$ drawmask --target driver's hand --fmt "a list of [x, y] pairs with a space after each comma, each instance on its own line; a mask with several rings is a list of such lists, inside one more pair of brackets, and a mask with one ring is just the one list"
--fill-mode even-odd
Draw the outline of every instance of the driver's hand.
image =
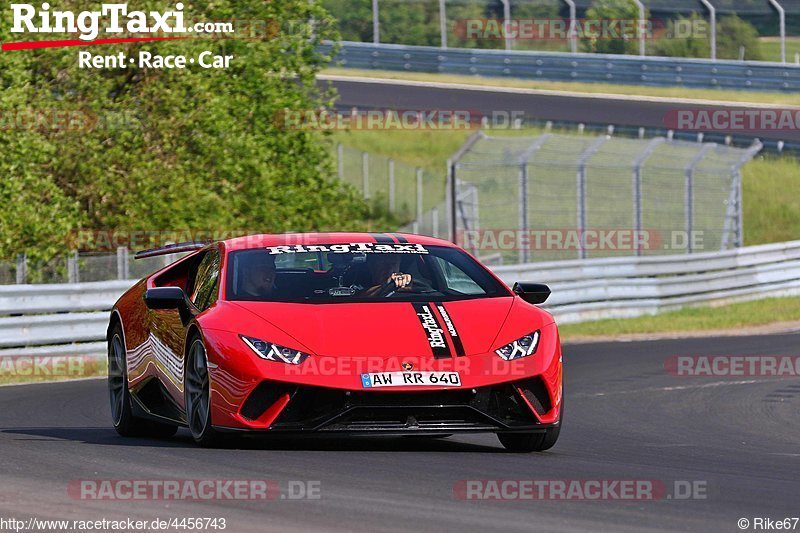
[[387, 283], [394, 283], [397, 289], [403, 288], [409, 286], [412, 282], [412, 277], [410, 274], [398, 273], [394, 273], [387, 279]]

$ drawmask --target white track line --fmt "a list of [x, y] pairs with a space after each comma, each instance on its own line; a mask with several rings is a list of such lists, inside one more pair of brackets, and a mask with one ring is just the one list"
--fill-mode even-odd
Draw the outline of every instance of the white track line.
[[405, 80], [387, 78], [318, 74], [317, 79], [327, 81], [337, 81], [373, 84], [434, 88], [442, 89], [513, 94], [552, 96], [605, 100], [615, 100], [636, 102], [667, 103], [712, 106], [720, 106], [751, 109], [755, 108], [800, 110], [800, 106], [777, 104], [754, 103], [697, 99], [674, 97], [662, 97], [605, 93], [588, 93], [572, 91], [520, 88], [444, 82]]

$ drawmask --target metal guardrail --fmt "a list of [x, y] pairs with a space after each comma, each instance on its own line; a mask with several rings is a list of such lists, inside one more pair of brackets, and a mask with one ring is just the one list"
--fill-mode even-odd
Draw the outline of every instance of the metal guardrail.
[[[465, 49], [352, 42], [342, 42], [336, 60], [344, 67], [352, 68], [444, 73], [561, 81], [629, 84], [655, 86], [794, 92], [800, 90], [800, 65], [782, 64], [766, 62], [654, 57], [598, 54]], [[323, 45], [323, 51], [330, 51], [331, 45]]]
[[[800, 295], [800, 240], [724, 251], [672, 256], [622, 257], [537, 263], [491, 267], [508, 284], [521, 280], [549, 283], [554, 294], [544, 307], [554, 314], [561, 324], [597, 319], [633, 317], [696, 304], [720, 303], [774, 296]], [[17, 285], [0, 287], [1, 312], [0, 321], [0, 356], [89, 355], [103, 358], [105, 351], [104, 338], [109, 316], [108, 311], [121, 293], [135, 282], [131, 280], [70, 285]], [[48, 298], [51, 307], [44, 306]]]
[[607, 318], [624, 318], [672, 310], [692, 304], [714, 304], [775, 296], [800, 295], [800, 240], [785, 243], [769, 244], [716, 252], [708, 252], [685, 255], [638, 257], [622, 257], [537, 263], [493, 267], [494, 271], [509, 284], [522, 279], [550, 284], [553, 295], [544, 307], [554, 314], [560, 323], [570, 323]]

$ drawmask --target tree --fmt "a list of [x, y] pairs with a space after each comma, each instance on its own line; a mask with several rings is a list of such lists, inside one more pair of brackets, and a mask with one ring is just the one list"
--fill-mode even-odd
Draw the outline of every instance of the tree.
[[758, 39], [759, 36], [757, 31], [753, 25], [735, 15], [728, 15], [720, 19], [717, 25], [717, 56], [721, 59], [740, 59], [740, 49], [744, 49], [744, 60], [762, 60], [763, 58]]
[[[79, 68], [76, 48], [3, 52], [0, 56], [0, 110], [47, 115], [52, 110], [88, 118], [76, 127], [11, 128], [0, 132], [2, 195], [13, 208], [0, 215], [0, 258], [35, 247], [48, 252], [74, 228], [113, 230], [154, 230], [195, 229], [265, 231], [269, 232], [364, 228], [371, 214], [369, 208], [351, 189], [334, 180], [329, 145], [320, 131], [286, 127], [280, 118], [286, 110], [303, 111], [331, 105], [333, 93], [318, 88], [315, 74], [331, 60], [317, 51], [321, 40], [339, 38], [328, 13], [316, 3], [305, 0], [239, 2], [235, 0], [200, 1], [187, 5], [185, 18], [206, 21], [238, 20], [267, 21], [266, 28], [278, 28], [259, 39], [199, 39], [90, 48], [93, 53], [114, 54], [120, 51], [135, 59], [141, 50], [163, 55], [178, 54], [196, 58], [205, 51], [234, 57], [229, 69], [163, 69], [130, 67], [98, 70]], [[5, 10], [0, 28], [1, 41], [70, 38], [65, 36], [10, 34], [10, 10]], [[138, 3], [135, 9], [164, 11], [174, 7], [174, 2], [150, 0]], [[95, 2], [75, 1], [63, 3], [58, 9], [97, 9]]]
[[[607, 35], [602, 35], [598, 38], [594, 36], [583, 36], [579, 33], [580, 45], [583, 51], [596, 53], [619, 54], [638, 54], [639, 46], [638, 34], [635, 29], [639, 26], [633, 21], [638, 21], [640, 16], [638, 8], [633, 0], [594, 0], [586, 13], [586, 21], [596, 21], [623, 22], [628, 25], [633, 25], [634, 32], [625, 31], [620, 38], [613, 38]], [[645, 11], [645, 20], [649, 20], [649, 11]]]
[[704, 58], [708, 58], [710, 54], [708, 23], [697, 13], [692, 13], [689, 18], [680, 16], [677, 20], [670, 20], [667, 24], [665, 33], [653, 42], [651, 53], [655, 55], [671, 57]]

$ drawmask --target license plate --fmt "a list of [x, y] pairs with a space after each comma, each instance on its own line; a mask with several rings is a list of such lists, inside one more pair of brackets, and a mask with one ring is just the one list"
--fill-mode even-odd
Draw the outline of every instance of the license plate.
[[371, 388], [405, 386], [459, 387], [461, 383], [459, 372], [429, 372], [395, 372], [369, 373], [361, 374], [361, 379], [363, 388]]

